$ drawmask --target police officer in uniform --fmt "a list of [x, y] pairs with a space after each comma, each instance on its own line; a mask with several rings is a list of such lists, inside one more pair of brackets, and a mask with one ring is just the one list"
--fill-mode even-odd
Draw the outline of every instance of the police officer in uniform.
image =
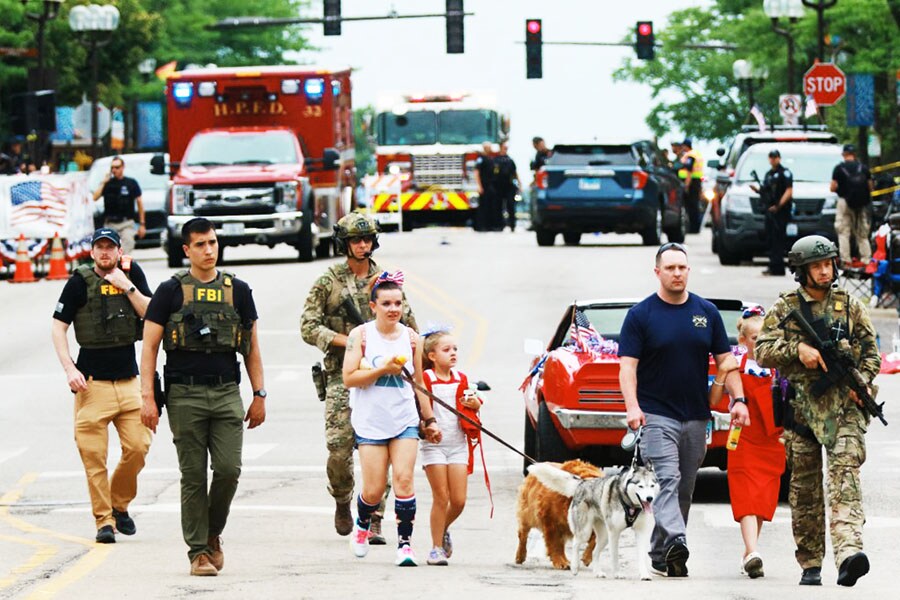
[[860, 468], [866, 457], [865, 434], [869, 420], [854, 392], [844, 385], [832, 385], [820, 396], [813, 396], [812, 387], [823, 375], [824, 362], [820, 354], [789, 320], [782, 329], [780, 323], [791, 310], [798, 309], [815, 328], [827, 330], [838, 349], [851, 353], [863, 377], [870, 386], [880, 368], [880, 357], [876, 342], [876, 333], [863, 304], [846, 290], [836, 287], [838, 251], [833, 243], [823, 236], [811, 235], [796, 241], [789, 254], [789, 262], [800, 288], [782, 294], [768, 313], [756, 344], [756, 359], [762, 366], [776, 368], [791, 384], [793, 395], [789, 405], [794, 415], [785, 419], [787, 461], [792, 470], [789, 491], [796, 559], [803, 570], [800, 585], [821, 585], [821, 567], [825, 552], [825, 505], [822, 477], [822, 448], [825, 452], [830, 531], [839, 585], [852, 586], [869, 571], [869, 562], [863, 551], [862, 529], [865, 521], [861, 495]]
[[473, 228], [477, 231], [490, 231], [498, 201], [496, 197], [494, 186], [494, 161], [492, 157], [492, 145], [490, 141], [485, 141], [475, 163], [474, 175], [479, 197], [479, 202], [476, 212]]
[[508, 142], [501, 142], [499, 153], [493, 160], [493, 184], [496, 197], [496, 203], [492, 217], [491, 230], [502, 231], [504, 227], [504, 209], [506, 213], [506, 223], [511, 231], [515, 231], [516, 219], [516, 196], [519, 191], [519, 179], [515, 162], [508, 154]]
[[[91, 255], [95, 264], [79, 266], [66, 283], [53, 314], [52, 338], [58, 358], [66, 373], [69, 388], [75, 395], [75, 439], [87, 476], [88, 488], [97, 529], [96, 542], [115, 543], [114, 527], [123, 535], [134, 535], [136, 527], [127, 510], [137, 491], [137, 477], [144, 465], [151, 441], [151, 433], [140, 421], [141, 402], [134, 343], [141, 338], [142, 322], [151, 294], [142, 269], [127, 256], [122, 255], [119, 236], [114, 230], [103, 228], [93, 232]], [[116, 427], [122, 448], [121, 459], [110, 479], [107, 470], [108, 428], [111, 422]], [[72, 322], [80, 349], [77, 361], [72, 361], [66, 332]]]
[[[313, 376], [323, 378], [316, 385], [324, 390], [325, 412], [325, 434], [328, 457], [326, 467], [329, 491], [336, 503], [334, 523], [337, 534], [344, 536], [349, 535], [354, 525], [350, 509], [354, 488], [353, 452], [355, 440], [350, 422], [349, 393], [343, 384], [342, 368], [348, 333], [355, 327], [373, 318], [369, 305], [369, 282], [384, 271], [370, 257], [379, 246], [377, 223], [369, 217], [358, 213], [351, 213], [338, 221], [334, 228], [336, 254], [346, 254], [346, 260], [329, 268], [313, 285], [306, 300], [301, 320], [301, 336], [305, 342], [318, 348], [324, 353], [324, 371]], [[384, 505], [384, 500], [373, 517], [370, 529], [370, 544], [385, 544], [380, 528]], [[404, 299], [402, 322], [413, 329], [418, 329], [412, 312]]]
[[[251, 429], [263, 424], [266, 414], [263, 369], [257, 334], [257, 314], [250, 287], [231, 273], [215, 269], [219, 246], [213, 224], [205, 218], [194, 218], [185, 223], [181, 232], [190, 266], [159, 286], [147, 309], [142, 359], [142, 421], [155, 432], [159, 417], [153, 394], [153, 380], [149, 375], [155, 369], [160, 342], [166, 350], [165, 380], [170, 424], [181, 470], [181, 520], [184, 539], [188, 546], [192, 575], [216, 575], [225, 567], [220, 536], [224, 529], [241, 470], [243, 422], [247, 421]], [[240, 379], [237, 353], [242, 354], [253, 391], [253, 401], [245, 413], [238, 386]], [[212, 482], [207, 491], [207, 470], [210, 461], [213, 473]]]
[[762, 274], [768, 276], [781, 276], [785, 275], [784, 264], [784, 257], [786, 249], [786, 227], [791, 218], [792, 207], [793, 179], [792, 172], [781, 164], [780, 152], [776, 148], [768, 153], [771, 169], [766, 173], [761, 187], [751, 183], [751, 189], [760, 194], [766, 211], [765, 218], [767, 242], [769, 247], [769, 266]]
[[704, 162], [701, 154], [692, 148], [692, 142], [691, 138], [686, 138], [681, 145], [683, 152], [680, 160], [679, 177], [684, 181], [685, 193], [685, 201], [689, 219], [690, 228], [689, 233], [699, 233], [701, 224], [700, 198], [702, 189], [702, 180], [704, 172]]

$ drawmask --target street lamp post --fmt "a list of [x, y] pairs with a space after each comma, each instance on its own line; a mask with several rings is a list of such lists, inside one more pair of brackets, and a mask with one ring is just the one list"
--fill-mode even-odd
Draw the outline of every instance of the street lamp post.
[[[72, 31], [83, 35], [81, 42], [88, 47], [92, 71], [91, 86], [91, 101], [92, 105], [91, 126], [91, 155], [93, 159], [97, 159], [98, 149], [98, 73], [99, 69], [97, 49], [106, 45], [111, 41], [111, 34], [118, 26], [120, 15], [118, 9], [112, 5], [102, 5], [90, 4], [73, 7], [69, 15], [69, 24]], [[107, 36], [101, 39], [102, 34]]]
[[816, 11], [817, 15], [818, 34], [817, 41], [817, 57], [820, 62], [824, 62], [824, 40], [825, 32], [824, 11], [835, 6], [838, 0], [802, 0], [803, 5]]
[[[36, 13], [26, 12], [26, 17], [30, 20], [37, 22], [37, 31], [35, 37], [37, 51], [38, 67], [36, 81], [36, 90], [44, 90], [47, 84], [46, 82], [44, 66], [45, 61], [44, 52], [45, 30], [47, 22], [54, 19], [58, 16], [60, 8], [64, 0], [43, 0], [43, 11]], [[23, 6], [27, 5], [29, 0], [21, 0]]]
[[774, 32], [784, 37], [787, 42], [787, 90], [790, 95], [796, 93], [794, 70], [794, 40], [791, 29], [787, 27], [779, 27], [779, 19], [787, 19], [790, 25], [795, 24], [799, 18], [803, 16], [803, 0], [764, 0], [764, 13], [771, 19]]
[[760, 68], [753, 65], [748, 61], [743, 59], [738, 59], [733, 64], [733, 76], [738, 83], [739, 89], [747, 93], [751, 110], [755, 104], [754, 91], [762, 87], [768, 75], [768, 69], [764, 67]]

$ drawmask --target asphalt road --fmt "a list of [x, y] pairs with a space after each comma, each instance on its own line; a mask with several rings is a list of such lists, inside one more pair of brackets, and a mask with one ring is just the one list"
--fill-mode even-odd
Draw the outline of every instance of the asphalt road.
[[[309, 286], [331, 261], [299, 265], [289, 248], [247, 248], [227, 250], [228, 268], [251, 283], [260, 316], [259, 326], [269, 400], [267, 423], [245, 435], [244, 468], [225, 538], [226, 567], [218, 578], [191, 578], [179, 524], [179, 479], [175, 454], [165, 417], [155, 438], [131, 510], [139, 532], [110, 546], [95, 545], [85, 479], [72, 434], [72, 398], [49, 341], [51, 313], [64, 282], [42, 282], [17, 286], [0, 283], [0, 597], [45, 598], [177, 598], [203, 594], [216, 598], [309, 598], [423, 596], [435, 597], [556, 598], [618, 597], [717, 598], [892, 598], [900, 517], [900, 442], [896, 434], [900, 410], [891, 400], [900, 393], [900, 378], [879, 377], [890, 428], [873, 423], [868, 438], [869, 452], [863, 475], [867, 522], [865, 541], [873, 569], [852, 591], [835, 587], [836, 572], [829, 553], [824, 569], [825, 587], [815, 590], [799, 588], [787, 507], [779, 507], [774, 522], [764, 528], [761, 546], [767, 577], [753, 582], [738, 575], [742, 544], [728, 504], [724, 474], [713, 471], [702, 473], [689, 527], [690, 579], [637, 582], [632, 534], [623, 535], [623, 580], [596, 580], [588, 570], [576, 576], [552, 570], [539, 536], [534, 533], [525, 566], [513, 565], [516, 543], [515, 494], [521, 479], [521, 458], [488, 439], [485, 443], [495, 506], [493, 519], [479, 467], [470, 479], [469, 504], [453, 532], [455, 551], [449, 567], [395, 568], [393, 546], [373, 548], [366, 560], [352, 558], [346, 538], [337, 537], [332, 526], [333, 503], [325, 488], [322, 406], [315, 397], [308, 370], [320, 353], [299, 338], [299, 314]], [[482, 412], [485, 424], [520, 447], [523, 416], [518, 388], [530, 360], [522, 351], [524, 338], [549, 339], [567, 303], [575, 299], [644, 297], [657, 287], [652, 271], [654, 248], [640, 247], [638, 236], [585, 236], [581, 247], [538, 248], [531, 232], [476, 234], [467, 230], [431, 229], [384, 236], [376, 257], [382, 265], [405, 270], [409, 298], [421, 324], [433, 321], [452, 325], [460, 341], [460, 368], [494, 387]], [[709, 252], [708, 232], [688, 238], [692, 270], [689, 289], [706, 296], [736, 297], [769, 305], [791, 281], [760, 277], [761, 265], [723, 268]], [[427, 553], [430, 494], [422, 472], [415, 479], [420, 512], [413, 544], [423, 565]], [[171, 274], [159, 249], [135, 252], [153, 286]], [[896, 330], [895, 314], [885, 310], [878, 315], [883, 340]], [[110, 447], [111, 463], [118, 457], [114, 434]]]

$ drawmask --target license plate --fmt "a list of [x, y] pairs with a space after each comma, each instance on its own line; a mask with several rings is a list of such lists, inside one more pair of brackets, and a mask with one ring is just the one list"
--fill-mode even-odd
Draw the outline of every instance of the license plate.
[[786, 235], [789, 236], [797, 236], [798, 234], [798, 227], [796, 223], [788, 223], [786, 227]]
[[234, 223], [227, 222], [222, 224], [222, 233], [225, 235], [243, 235], [246, 226], [242, 223]]
[[580, 178], [578, 186], [580, 190], [591, 191], [595, 191], [600, 190], [601, 184], [601, 180], [598, 178]]

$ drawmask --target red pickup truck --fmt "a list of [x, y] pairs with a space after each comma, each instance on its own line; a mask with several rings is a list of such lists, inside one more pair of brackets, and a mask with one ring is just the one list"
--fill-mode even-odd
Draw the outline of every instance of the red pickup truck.
[[[599, 300], [595, 301], [578, 301], [568, 306], [550, 342], [545, 346], [538, 340], [526, 340], [526, 351], [534, 356], [529, 372], [522, 386], [525, 412], [524, 452], [539, 461], [561, 462], [578, 456], [600, 466], [626, 465], [632, 456], [621, 449], [620, 443], [627, 430], [624, 401], [619, 384], [618, 338], [626, 313], [639, 300]], [[715, 466], [724, 470], [726, 465], [725, 444], [730, 423], [726, 397], [712, 412], [712, 438], [703, 466]], [[580, 311], [602, 337], [600, 345], [591, 352], [575, 351], [572, 333], [573, 311]], [[736, 331], [736, 322], [745, 307], [740, 300], [709, 299], [719, 310], [729, 333]], [[716, 366], [710, 357], [709, 380], [715, 376]], [[731, 345], [737, 345], [737, 340], [730, 336]]]

